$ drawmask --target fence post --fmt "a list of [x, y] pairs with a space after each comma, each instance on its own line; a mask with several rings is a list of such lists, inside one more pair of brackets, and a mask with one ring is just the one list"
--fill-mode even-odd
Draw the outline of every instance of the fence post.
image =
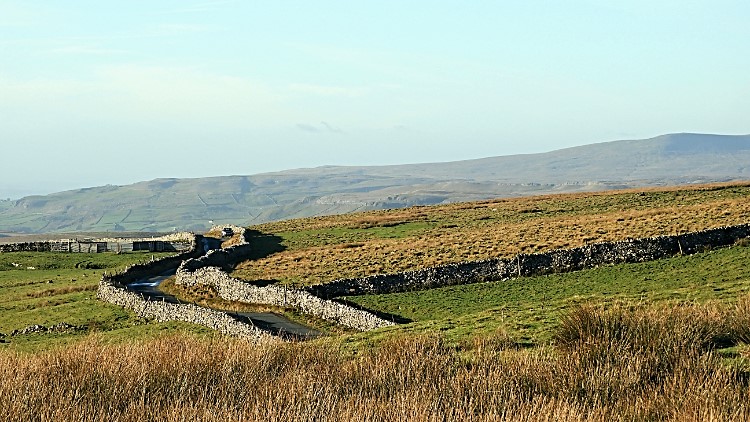
[[518, 254], [517, 257], [517, 267], [518, 277], [522, 277], [521, 262], [520, 258], [521, 254]]

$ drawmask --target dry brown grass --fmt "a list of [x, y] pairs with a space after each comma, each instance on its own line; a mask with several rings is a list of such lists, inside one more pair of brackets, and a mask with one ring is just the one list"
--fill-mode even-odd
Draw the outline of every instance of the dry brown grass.
[[[176, 335], [138, 344], [108, 345], [93, 337], [71, 347], [28, 357], [0, 351], [0, 413], [5, 421], [139, 421], [143, 420], [194, 421], [266, 420], [273, 421], [610, 421], [733, 421], [750, 419], [748, 372], [740, 365], [725, 365], [710, 349], [716, 319], [712, 315], [732, 310], [689, 306], [670, 312], [583, 309], [568, 320], [561, 347], [526, 350], [509, 349], [502, 333], [486, 339], [478, 339], [465, 348], [448, 345], [437, 336], [400, 337], [352, 355], [331, 344], [280, 344], [259, 346], [221, 338], [202, 340]], [[566, 329], [578, 334], [566, 337]]]
[[[264, 258], [244, 263], [237, 268], [236, 276], [247, 279], [281, 280], [302, 284], [314, 284], [335, 279], [409, 270], [455, 262], [512, 256], [519, 253], [532, 253], [579, 246], [590, 243], [688, 232], [750, 222], [750, 185], [716, 185], [687, 188], [653, 189], [642, 191], [621, 191], [589, 194], [555, 195], [468, 203], [296, 220], [261, 225], [252, 228], [267, 233], [274, 233], [294, 239], [285, 242], [287, 250]], [[424, 223], [425, 228], [387, 239], [368, 232], [367, 227], [387, 227], [407, 223]]]

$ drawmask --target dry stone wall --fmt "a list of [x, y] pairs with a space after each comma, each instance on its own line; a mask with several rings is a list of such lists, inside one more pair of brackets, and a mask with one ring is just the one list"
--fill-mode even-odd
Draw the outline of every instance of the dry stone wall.
[[[101, 238], [93, 240], [66, 239], [0, 244], [0, 253], [11, 252], [62, 252], [95, 253], [107, 251], [133, 251], [133, 244], [146, 243], [145, 247], [141, 246], [140, 250], [148, 249], [152, 251], [184, 251], [189, 249], [186, 245], [192, 243], [196, 236], [193, 232], [178, 232], [158, 237], [144, 238]], [[159, 246], [149, 249], [149, 244]]]
[[341, 325], [364, 331], [395, 325], [394, 322], [382, 319], [369, 312], [357, 309], [335, 301], [322, 299], [306, 291], [274, 286], [257, 287], [233, 278], [216, 267], [208, 267], [191, 270], [182, 267], [177, 272], [176, 283], [185, 286], [205, 285], [215, 288], [220, 297], [226, 300], [253, 303], [267, 304], [285, 307], [293, 307], [304, 313], [335, 322]]
[[271, 339], [271, 335], [252, 325], [238, 321], [222, 312], [190, 304], [173, 304], [164, 302], [148, 301], [139, 295], [116, 285], [109, 280], [102, 278], [97, 295], [99, 299], [121, 306], [132, 311], [142, 317], [155, 319], [160, 322], [173, 321], [182, 321], [202, 325], [213, 329], [225, 334], [257, 341], [267, 341]]
[[161, 274], [177, 268], [184, 260], [195, 258], [201, 254], [201, 249], [196, 246], [201, 244], [201, 236], [196, 236], [190, 251], [184, 253], [143, 264], [132, 265], [123, 272], [111, 275], [105, 274], [100, 281], [97, 296], [101, 300], [118, 305], [131, 310], [141, 317], [151, 318], [161, 322], [172, 321], [182, 321], [202, 325], [226, 334], [256, 341], [267, 341], [273, 338], [270, 334], [250, 324], [238, 321], [225, 313], [191, 304], [176, 304], [146, 300], [142, 296], [127, 290], [126, 284], [157, 274]]
[[195, 258], [186, 260], [181, 266], [181, 270], [190, 271], [211, 266], [223, 268], [228, 268], [239, 262], [243, 261], [249, 258], [253, 248], [247, 241], [245, 235], [246, 229], [238, 226], [228, 225], [215, 226], [210, 230], [218, 231], [225, 227], [231, 228], [240, 240], [237, 244], [226, 248], [209, 250], [205, 254]]
[[211, 250], [201, 257], [189, 259], [182, 263], [181, 268], [186, 271], [192, 271], [209, 266], [214, 267], [226, 268], [230, 267], [236, 263], [247, 259], [252, 251], [252, 245], [244, 244], [228, 247], [230, 248]]
[[5, 244], [0, 244], [0, 253], [13, 252], [48, 252], [52, 250], [52, 242], [46, 241], [42, 241], [38, 242], [28, 242]]
[[257, 304], [266, 304], [285, 307], [292, 307], [305, 313], [362, 331], [366, 331], [382, 327], [396, 325], [391, 321], [383, 320], [369, 312], [361, 310], [333, 301], [320, 298], [306, 291], [275, 286], [257, 287], [231, 277], [220, 268], [229, 268], [236, 263], [248, 259], [253, 249], [252, 245], [247, 243], [244, 235], [245, 229], [234, 226], [220, 226], [230, 227], [241, 236], [242, 243], [228, 248], [210, 251], [201, 257], [187, 260], [182, 263], [176, 273], [176, 284], [188, 286], [205, 285], [215, 288], [220, 297], [226, 300]]
[[319, 297], [330, 298], [351, 295], [378, 294], [420, 290], [452, 285], [503, 280], [518, 277], [567, 272], [615, 264], [650, 261], [681, 254], [692, 254], [710, 248], [730, 245], [743, 238], [750, 236], [750, 224], [735, 225], [674, 236], [664, 236], [594, 244], [571, 249], [558, 250], [537, 254], [521, 254], [511, 259], [493, 259], [444, 265], [415, 271], [338, 280], [307, 288], [309, 292]]
[[125, 284], [143, 277], [177, 267], [176, 283], [188, 286], [205, 285], [214, 287], [221, 297], [227, 300], [295, 307], [303, 312], [361, 330], [368, 330], [396, 324], [369, 313], [328, 299], [348, 295], [376, 294], [420, 290], [452, 285], [501, 280], [526, 276], [566, 272], [622, 263], [651, 261], [681, 254], [692, 254], [709, 248], [727, 246], [750, 236], [750, 223], [673, 236], [664, 236], [594, 244], [576, 248], [537, 254], [521, 254], [511, 259], [493, 259], [452, 264], [414, 271], [340, 280], [299, 290], [275, 286], [257, 287], [233, 278], [221, 270], [249, 257], [253, 246], [246, 243], [219, 250], [210, 251], [202, 256], [195, 250], [156, 262], [130, 268], [122, 274], [103, 277], [98, 294], [102, 299], [133, 309], [137, 314], [161, 320], [176, 320], [192, 322], [211, 327], [225, 333], [259, 340], [269, 335], [254, 327], [237, 321], [223, 313], [191, 305], [177, 305], [144, 301], [140, 296], [122, 289]]
[[152, 237], [144, 237], [136, 238], [132, 237], [126, 238], [113, 237], [109, 238], [98, 238], [97, 240], [110, 243], [144, 241], [157, 241], [181, 243], [192, 243], [196, 235], [197, 234], [190, 232], [175, 232], [164, 235]]

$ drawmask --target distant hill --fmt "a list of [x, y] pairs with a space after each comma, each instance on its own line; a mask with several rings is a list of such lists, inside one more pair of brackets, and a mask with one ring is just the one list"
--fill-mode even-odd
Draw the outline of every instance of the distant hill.
[[62, 192], [44, 196], [30, 196], [16, 201], [0, 204], [0, 232], [26, 233], [92, 231], [142, 231], [203, 230], [214, 224], [232, 223], [246, 225], [289, 218], [344, 213], [355, 211], [426, 205], [502, 197], [561, 192], [572, 192], [741, 180], [750, 180], [750, 135], [738, 136], [695, 134], [671, 134], [643, 140], [629, 140], [601, 143], [536, 154], [505, 156], [444, 163], [359, 167], [330, 166], [245, 176], [232, 176], [190, 179], [160, 179], [123, 186], [106, 186]]

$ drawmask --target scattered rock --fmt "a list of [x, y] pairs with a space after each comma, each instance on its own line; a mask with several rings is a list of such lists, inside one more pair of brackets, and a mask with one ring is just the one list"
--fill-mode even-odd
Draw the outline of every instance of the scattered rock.
[[37, 324], [35, 325], [28, 326], [20, 330], [15, 330], [11, 332], [11, 336], [24, 335], [37, 333], [46, 332], [47, 331], [47, 327], [40, 325]]
[[82, 329], [82, 327], [72, 325], [65, 322], [61, 322], [48, 328], [48, 332], [63, 332], [78, 331]]
[[[45, 333], [43, 334], [52, 333], [62, 333], [80, 331], [85, 330], [85, 327], [81, 326], [77, 326], [64, 322], [59, 323], [48, 327], [41, 325], [37, 324], [29, 326], [19, 330], [15, 330], [11, 332], [10, 336], [26, 335], [30, 334]], [[4, 337], [2, 334], [0, 337]]]

